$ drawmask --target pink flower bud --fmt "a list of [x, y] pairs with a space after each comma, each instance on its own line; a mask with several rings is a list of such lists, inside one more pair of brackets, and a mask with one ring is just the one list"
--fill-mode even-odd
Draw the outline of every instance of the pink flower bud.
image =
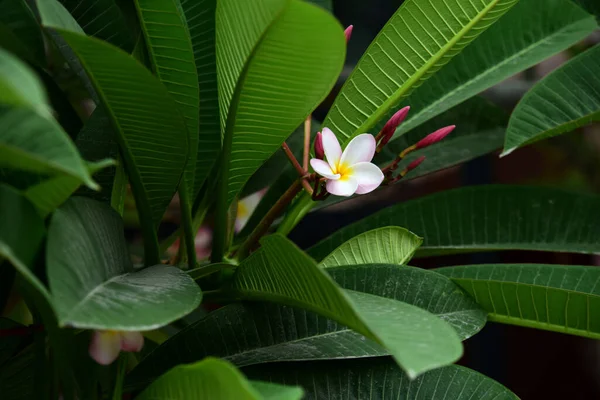
[[419, 149], [427, 147], [442, 140], [451, 132], [455, 129], [456, 125], [452, 125], [440, 129], [428, 135], [417, 143], [415, 146], [416, 149]]
[[325, 153], [324, 155], [324, 150], [322, 136], [321, 132], [317, 132], [316, 139], [314, 143], [314, 145], [315, 157], [318, 159], [323, 160]]
[[410, 163], [409, 164], [406, 169], [406, 172], [408, 172], [416, 168], [424, 161], [426, 157], [425, 156], [421, 156], [414, 160]]
[[395, 132], [396, 128], [403, 122], [407, 115], [410, 109], [410, 106], [406, 106], [395, 113], [387, 122], [382, 129], [381, 132], [377, 135], [381, 140], [378, 147], [380, 151], [389, 141]]
[[344, 34], [346, 39], [346, 43], [348, 43], [351, 37], [353, 29], [353, 25], [349, 25], [344, 31]]

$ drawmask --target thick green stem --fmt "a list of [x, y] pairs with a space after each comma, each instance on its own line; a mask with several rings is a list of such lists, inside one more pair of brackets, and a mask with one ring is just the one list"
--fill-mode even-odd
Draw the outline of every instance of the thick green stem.
[[[195, 231], [193, 227], [191, 211], [191, 206], [188, 187], [186, 180], [183, 179], [179, 193], [180, 201], [181, 218], [184, 232], [185, 244], [188, 266], [191, 265], [191, 268], [195, 268], [196, 264], [195, 237]], [[183, 243], [179, 244], [183, 246]]]
[[317, 203], [313, 201], [309, 193], [304, 193], [297, 201], [292, 208], [286, 215], [282, 222], [277, 229], [277, 233], [287, 236], [298, 223]]
[[[292, 201], [302, 188], [301, 180], [295, 180], [294, 182], [282, 196], [273, 206], [263, 218], [237, 252], [237, 258], [241, 260], [245, 258], [263, 235], [267, 233], [268, 230], [274, 221], [283, 211], [288, 204]], [[305, 195], [310, 199], [310, 193]]]

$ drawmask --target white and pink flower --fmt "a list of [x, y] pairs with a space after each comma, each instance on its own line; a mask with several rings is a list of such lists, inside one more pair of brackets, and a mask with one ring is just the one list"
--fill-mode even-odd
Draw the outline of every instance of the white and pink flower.
[[102, 365], [109, 365], [118, 358], [120, 351], [131, 352], [138, 352], [142, 349], [144, 342], [144, 337], [140, 332], [130, 331], [117, 331], [107, 330], [105, 331], [94, 331], [89, 348], [89, 354], [95, 361]]
[[361, 134], [352, 139], [343, 152], [335, 135], [329, 128], [324, 128], [321, 135], [322, 145], [325, 155], [326, 161], [316, 158], [311, 159], [310, 163], [315, 172], [327, 179], [326, 188], [329, 193], [340, 196], [350, 196], [354, 194], [365, 194], [374, 190], [382, 183], [384, 176], [380, 168], [371, 162], [377, 147], [375, 138], [370, 134]]

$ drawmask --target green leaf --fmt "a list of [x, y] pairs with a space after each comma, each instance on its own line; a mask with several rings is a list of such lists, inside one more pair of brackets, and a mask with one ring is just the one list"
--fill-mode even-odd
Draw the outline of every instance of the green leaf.
[[10, 53], [0, 48], [0, 104], [28, 107], [32, 109], [45, 117], [51, 118], [48, 107], [48, 100], [42, 83], [30, 67], [25, 64]]
[[345, 54], [345, 43], [342, 28], [332, 15], [313, 5], [297, 0], [270, 2], [277, 5], [267, 10], [264, 0], [244, 2], [226, 0], [218, 2], [217, 13], [217, 64], [220, 81], [219, 91], [222, 115], [227, 117], [221, 171], [225, 173], [221, 179], [228, 184], [226, 202], [231, 202], [249, 178], [281, 145], [285, 138], [293, 132], [327, 95], [337, 79], [343, 65]]
[[216, 0], [181, 0], [181, 6], [185, 15], [191, 39], [198, 79], [199, 101], [199, 134], [195, 176], [194, 193], [198, 192], [214, 164], [220, 152], [221, 146], [221, 137], [218, 102], [217, 74], [215, 40], [215, 22]]
[[8, 50], [19, 57], [41, 66], [45, 67], [45, 49], [40, 27], [31, 9], [25, 0], [0, 0], [0, 10], [4, 11], [0, 15], [0, 47]]
[[134, 46], [134, 38], [125, 18], [124, 14], [118, 4], [120, 0], [59, 0], [82, 28], [86, 34], [108, 42], [130, 53]]
[[318, 267], [314, 261], [281, 235], [272, 235], [262, 241], [262, 248], [243, 261], [238, 268], [228, 291], [234, 297], [245, 300], [270, 301], [302, 308], [312, 311], [345, 325], [353, 329], [386, 348], [394, 357], [401, 367], [412, 377], [431, 369], [453, 362], [460, 356], [462, 350], [459, 339], [453, 329], [443, 321], [418, 307], [386, 298], [354, 291], [342, 291], [324, 271]]
[[[68, 199], [77, 189], [81, 184], [81, 180], [76, 177], [65, 175], [61, 175], [41, 182], [28, 188], [24, 193], [26, 198], [35, 206], [42, 217], [44, 218]], [[114, 160], [109, 159], [96, 163], [90, 163], [87, 167], [91, 176], [95, 173], [115, 164]]]
[[393, 264], [404, 265], [411, 259], [414, 253], [421, 244], [423, 239], [403, 228], [397, 227], [383, 227], [360, 234], [348, 240], [333, 251], [319, 263], [319, 266], [326, 268], [344, 265], [375, 264]]
[[479, 373], [461, 366], [449, 366], [431, 371], [413, 380], [408, 377], [388, 358], [376, 358], [368, 360], [350, 360], [330, 362], [270, 364], [245, 368], [244, 372], [250, 377], [290, 385], [299, 385], [305, 390], [305, 400], [336, 399], [360, 399], [445, 400], [518, 400], [517, 396], [497, 382]]
[[200, 289], [186, 273], [172, 266], [158, 265], [134, 272], [123, 234], [123, 226], [120, 216], [107, 205], [87, 198], [77, 197], [71, 199], [54, 213], [50, 225], [46, 252], [47, 274], [59, 325], [90, 329], [138, 331], [155, 329], [182, 317], [197, 307], [201, 299]]
[[475, 2], [468, 0], [431, 0], [425, 3], [419, 0], [406, 0], [383, 28], [362, 57], [336, 99], [323, 124], [334, 131], [343, 145], [358, 134], [371, 131], [379, 120], [400, 103], [413, 90], [425, 81], [519, 1], [517, 0], [483, 0]]
[[3, 128], [0, 132], [0, 167], [36, 173], [54, 177], [69, 177], [94, 189], [98, 188], [84, 162], [79, 155], [75, 146], [69, 137], [55, 121], [43, 117], [27, 108], [12, 108], [0, 106], [0, 120]]
[[[132, 57], [117, 48], [99, 40], [66, 30], [61, 21], [45, 9], [55, 2], [43, 1], [45, 7], [40, 9], [44, 26], [55, 28], [79, 58], [96, 89], [115, 129], [115, 139], [119, 145], [131, 184], [144, 235], [146, 265], [159, 262], [159, 258], [155, 227], [160, 221], [177, 188], [187, 160], [188, 148], [188, 140], [185, 123], [167, 90], [150, 72]], [[53, 11], [58, 12], [59, 7], [54, 7]]]
[[441, 268], [436, 271], [449, 277], [473, 297], [488, 313], [489, 320], [503, 323], [547, 330], [592, 338], [600, 340], [600, 269], [594, 266], [527, 264], [486, 264]]
[[600, 45], [596, 45], [568, 62], [548, 75], [534, 86], [523, 98], [512, 113], [506, 136], [503, 155], [507, 155], [519, 147], [547, 138], [559, 135], [596, 121], [600, 121], [600, 64], [598, 60], [600, 56]]
[[32, 384], [35, 378], [36, 364], [39, 360], [36, 360], [36, 353], [34, 350], [34, 345], [30, 345], [18, 354], [13, 357], [0, 367], [0, 393], [2, 393], [3, 399], [12, 400], [28, 400], [35, 397], [35, 385]]
[[597, 0], [572, 0], [574, 1], [586, 10], [591, 13], [595, 15], [596, 17], [600, 17], [600, 3], [597, 2]]
[[178, 0], [135, 0], [136, 5], [146, 44], [152, 63], [153, 70], [177, 104], [178, 108], [186, 123], [188, 139], [188, 152], [189, 156], [185, 174], [185, 178], [191, 191], [194, 186], [194, 179], [198, 141], [199, 103], [199, 86], [191, 40], [184, 18], [178, 7]]
[[323, 8], [328, 11], [331, 12], [333, 11], [333, 7], [332, 0], [304, 0]]
[[412, 107], [408, 118], [398, 129], [396, 135], [402, 135], [426, 121], [494, 85], [534, 65], [582, 40], [597, 28], [596, 20], [569, 1], [563, 0], [528, 0], [520, 2], [496, 23], [481, 35], [443, 68], [412, 93], [404, 102]]
[[403, 227], [424, 238], [423, 244], [417, 252], [417, 256], [480, 251], [519, 249], [524, 250], [542, 250], [555, 252], [600, 253], [600, 215], [595, 211], [600, 201], [600, 197], [541, 187], [492, 185], [470, 187], [447, 191], [389, 207], [341, 229], [308, 250], [309, 254], [319, 261], [348, 238], [375, 228], [392, 224]]
[[[135, 387], [146, 385], [155, 377], [174, 365], [192, 362], [207, 356], [221, 357], [239, 366], [270, 362], [383, 356], [390, 354], [374, 342], [342, 325], [305, 310], [268, 303], [232, 304], [216, 311], [174, 335], [140, 363], [128, 377], [128, 385]], [[447, 278], [434, 272], [411, 267], [401, 267], [394, 265], [362, 265], [329, 268], [325, 271], [340, 285], [346, 289], [360, 291], [405, 302], [427, 310], [449, 323], [463, 340], [477, 333], [486, 322], [486, 313], [467, 295]]]
[[259, 382], [248, 382], [243, 375], [228, 362], [212, 358], [209, 358], [194, 364], [182, 365], [174, 368], [159, 378], [135, 399], [140, 400], [152, 400], [157, 399], [184, 400], [199, 397], [214, 400], [258, 400], [262, 399], [277, 400], [293, 400], [302, 398], [303, 391], [299, 388], [287, 387], [281, 385]]
[[32, 269], [33, 261], [46, 233], [44, 223], [31, 203], [13, 188], [0, 184], [0, 221], [0, 227], [10, 227], [10, 229], [0, 229], [0, 257], [8, 261], [26, 280], [32, 286], [44, 297], [49, 298], [48, 291], [38, 278]]
[[[24, 336], [16, 334], [11, 336], [10, 334], [5, 336], [3, 334], [2, 340], [0, 340], [0, 366], [10, 358], [15, 352], [23, 341]], [[28, 329], [24, 326], [8, 318], [0, 317], [0, 330], [3, 331], [14, 329]]]
[[420, 150], [412, 152], [399, 164], [398, 170], [404, 169], [409, 163], [422, 156], [426, 156], [426, 161], [417, 168], [408, 173], [402, 180], [412, 179], [468, 161], [496, 150], [502, 147], [508, 118], [507, 112], [479, 97], [474, 97], [459, 105], [429, 120], [396, 139], [389, 142], [375, 159], [376, 164], [384, 167], [406, 148], [416, 143], [427, 135], [444, 126], [456, 125], [456, 129], [446, 138], [441, 142]]

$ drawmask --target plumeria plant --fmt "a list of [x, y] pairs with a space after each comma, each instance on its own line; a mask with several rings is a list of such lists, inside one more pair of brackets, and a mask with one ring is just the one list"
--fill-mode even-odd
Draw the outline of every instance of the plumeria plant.
[[[333, 231], [322, 225], [311, 228], [313, 245], [301, 249], [287, 237], [305, 216], [357, 196], [385, 198], [387, 187], [437, 171], [503, 148], [503, 156], [520, 147], [600, 120], [600, 46], [587, 48], [531, 87], [510, 115], [477, 94], [559, 52], [573, 47], [597, 29], [595, 2], [559, 0], [405, 0], [375, 38], [341, 88], [329, 96], [340, 76], [353, 27], [344, 29], [331, 12], [329, 1], [271, 0], [0, 0], [0, 397], [4, 399], [384, 399], [516, 399], [516, 395], [496, 381], [456, 363], [462, 356], [464, 342], [491, 321], [600, 339], [600, 269], [590, 266], [527, 264], [461, 265], [427, 270], [410, 266], [412, 258], [505, 249], [600, 254], [600, 197], [548, 187], [495, 185], [466, 187], [394, 204]], [[324, 120], [315, 120], [312, 112], [327, 98], [335, 98]], [[173, 230], [163, 217], [168, 207], [178, 207], [180, 225]], [[127, 205], [134, 210], [134, 235], [123, 223]]]

